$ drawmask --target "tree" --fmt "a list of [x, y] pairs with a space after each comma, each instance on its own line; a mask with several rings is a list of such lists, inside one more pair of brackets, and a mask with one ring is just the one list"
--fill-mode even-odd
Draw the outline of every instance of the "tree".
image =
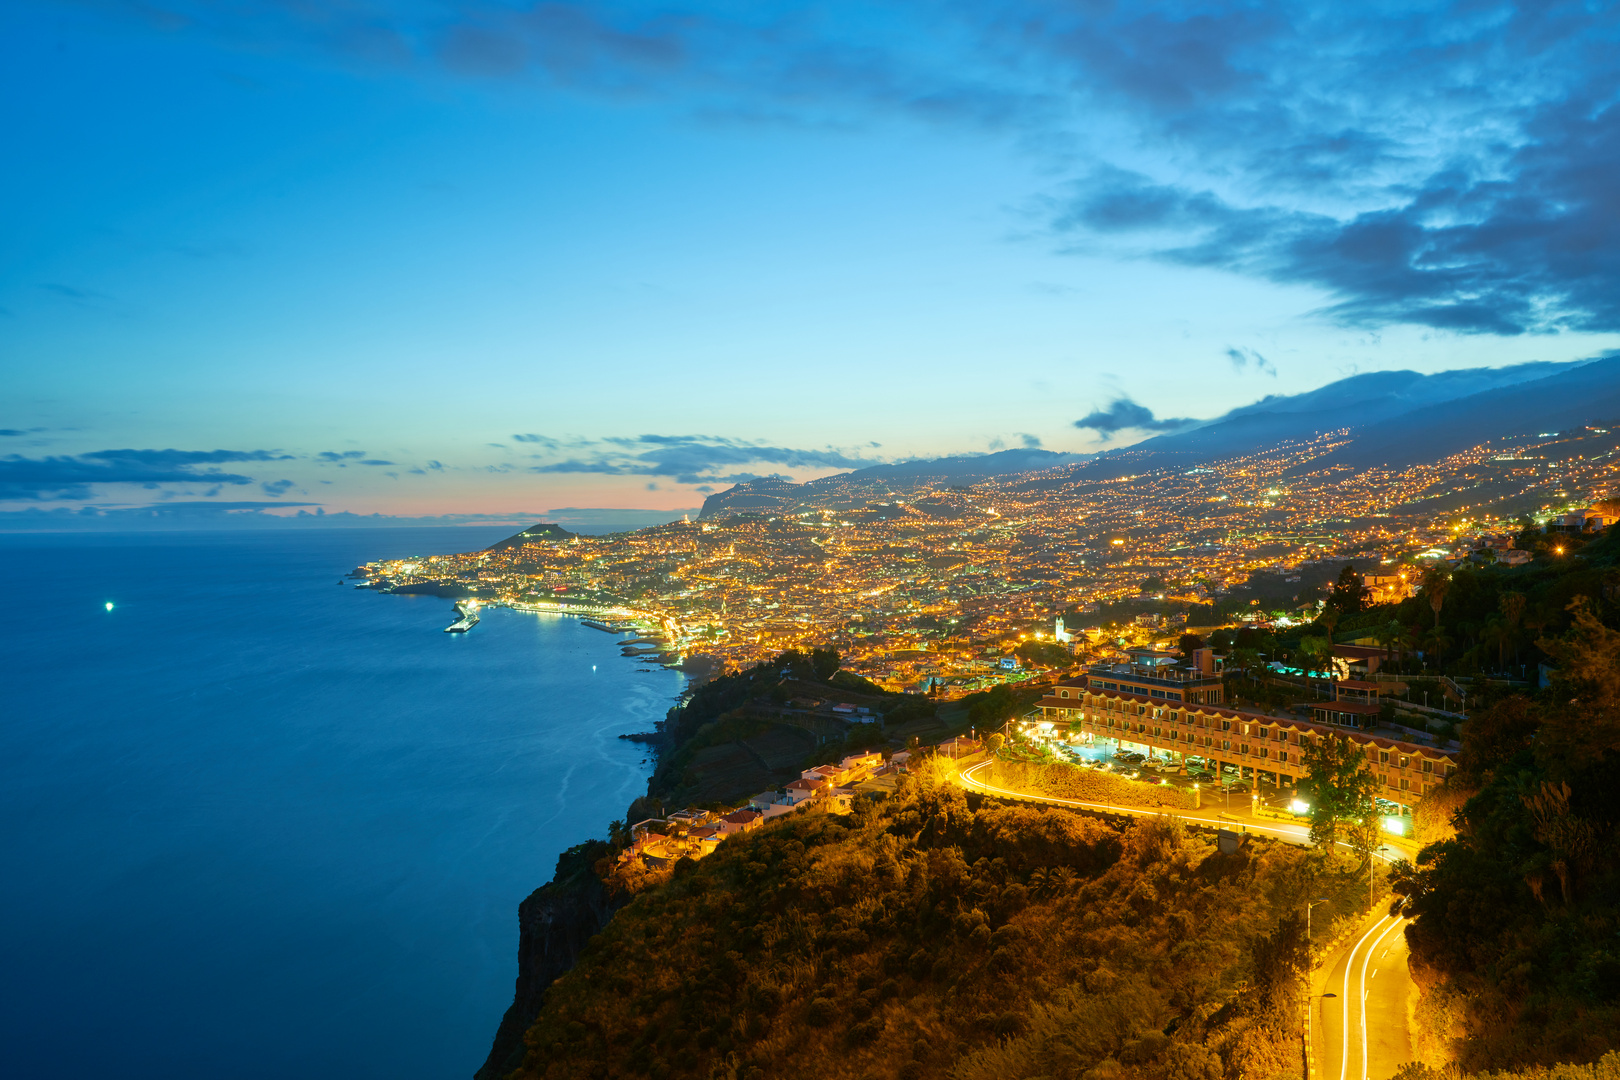
[[1505, 655], [1507, 647], [1514, 637], [1514, 632], [1504, 617], [1497, 615], [1488, 616], [1479, 636], [1485, 644], [1496, 644], [1498, 656], [1498, 670], [1505, 668]]
[[1397, 621], [1393, 620], [1375, 632], [1375, 638], [1385, 649], [1385, 656], [1386, 662], [1393, 662], [1395, 648], [1401, 644], [1405, 635], [1405, 628]]
[[1438, 628], [1441, 609], [1451, 582], [1451, 571], [1442, 564], [1436, 563], [1428, 568], [1422, 576], [1420, 590], [1434, 613], [1434, 625]]
[[1234, 667], [1242, 671], [1246, 678], [1250, 677], [1251, 670], [1260, 666], [1261, 658], [1258, 650], [1248, 647], [1241, 647], [1233, 651], [1228, 662], [1228, 667]]
[[1331, 646], [1334, 641], [1334, 637], [1340, 618], [1340, 612], [1329, 605], [1318, 619], [1319, 623], [1326, 628], [1326, 640], [1329, 646], [1329, 653], [1331, 653]]
[[1442, 659], [1444, 652], [1453, 642], [1438, 624], [1424, 636], [1425, 645], [1434, 653], [1436, 670], [1439, 673], [1442, 669]]
[[1204, 639], [1193, 633], [1183, 633], [1178, 640], [1178, 647], [1184, 658], [1190, 658], [1192, 651], [1205, 647]]
[[1355, 614], [1363, 610], [1370, 591], [1365, 585], [1361, 575], [1356, 571], [1353, 564], [1346, 564], [1338, 576], [1328, 602], [1328, 607], [1344, 615]]
[[1537, 742], [1537, 756], [1563, 775], [1603, 764], [1606, 758], [1620, 751], [1620, 633], [1603, 625], [1585, 597], [1576, 597], [1568, 606], [1574, 624], [1561, 640], [1540, 639], [1537, 644], [1558, 663], [1550, 697], [1561, 705], [1549, 712]]
[[992, 733], [986, 737], [986, 747], [992, 753], [996, 753], [1000, 751], [1005, 744], [1005, 737], [1000, 733]]
[[834, 649], [814, 648], [810, 654], [809, 663], [816, 676], [823, 681], [828, 681], [836, 674], [840, 666], [841, 660], [840, 654]]
[[1311, 841], [1319, 846], [1330, 846], [1343, 840], [1365, 859], [1370, 858], [1377, 841], [1376, 803], [1377, 781], [1370, 770], [1367, 754], [1349, 740], [1333, 736], [1318, 736], [1305, 748], [1303, 759], [1307, 772], [1306, 786], [1311, 798]]
[[1501, 594], [1499, 601], [1499, 606], [1509, 631], [1512, 643], [1515, 649], [1516, 661], [1518, 654], [1518, 627], [1526, 607], [1527, 599], [1524, 594], [1514, 591], [1508, 591]]
[[1325, 671], [1330, 667], [1331, 647], [1331, 639], [1313, 636], [1303, 636], [1300, 642], [1300, 653], [1304, 662], [1301, 666], [1308, 672]]

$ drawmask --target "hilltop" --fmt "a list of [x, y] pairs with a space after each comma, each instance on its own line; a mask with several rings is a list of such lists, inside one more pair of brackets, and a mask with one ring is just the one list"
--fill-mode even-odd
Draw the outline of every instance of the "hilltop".
[[529, 543], [548, 540], [556, 541], [572, 539], [576, 534], [569, 531], [556, 524], [541, 522], [485, 548], [486, 552], [496, 552], [520, 548]]
[[1197, 1078], [1283, 1076], [1298, 1071], [1297, 999], [1306, 950], [1299, 903], [1327, 888], [1358, 894], [1362, 884], [1304, 849], [1254, 839], [1230, 855], [1169, 819], [1120, 825], [1066, 811], [1002, 806], [967, 796], [937, 769], [908, 780], [887, 800], [860, 800], [852, 814], [799, 813], [733, 839], [620, 910], [546, 995], [516, 1077], [721, 1077], [738, 1080], [795, 1075], [985, 1079], [1042, 1075]]

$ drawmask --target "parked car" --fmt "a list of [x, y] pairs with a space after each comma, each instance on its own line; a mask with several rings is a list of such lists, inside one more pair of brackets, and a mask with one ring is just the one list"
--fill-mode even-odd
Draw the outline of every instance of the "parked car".
[[1238, 780], [1228, 784], [1227, 789], [1230, 793], [1235, 794], [1249, 793], [1252, 789], [1251, 785], [1248, 781]]
[[1188, 772], [1189, 777], [1194, 780], [1201, 783], [1211, 782], [1215, 780], [1215, 775], [1210, 772], [1202, 770]]

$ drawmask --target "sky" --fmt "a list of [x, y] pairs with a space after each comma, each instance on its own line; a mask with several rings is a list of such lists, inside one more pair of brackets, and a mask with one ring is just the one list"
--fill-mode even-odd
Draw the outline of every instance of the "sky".
[[750, 475], [810, 477], [879, 462], [1025, 446], [1089, 452], [1149, 437], [1169, 418], [1200, 418], [1360, 372], [1580, 360], [1620, 346], [1620, 115], [1616, 109], [1614, 5], [947, 2], [693, 5], [247, 0], [17, 0], [0, 8], [0, 253], [0, 515], [3, 522], [217, 521], [229, 514], [389, 515], [417, 521], [605, 507], [682, 510]]

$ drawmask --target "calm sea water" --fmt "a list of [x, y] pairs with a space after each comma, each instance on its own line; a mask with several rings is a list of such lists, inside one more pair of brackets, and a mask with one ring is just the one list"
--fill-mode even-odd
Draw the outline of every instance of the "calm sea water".
[[650, 728], [684, 685], [675, 672], [640, 673], [609, 636], [562, 617], [491, 611], [469, 635], [445, 635], [452, 604], [442, 598], [385, 596], [338, 586], [337, 577], [367, 558], [481, 548], [510, 530], [418, 529], [246, 535], [0, 537], [9, 603], [0, 630], [0, 1074], [7, 1077], [242, 1078], [466, 1078], [480, 1065], [513, 988], [518, 901], [550, 876], [560, 849], [597, 834], [645, 788], [644, 752], [616, 734]]

